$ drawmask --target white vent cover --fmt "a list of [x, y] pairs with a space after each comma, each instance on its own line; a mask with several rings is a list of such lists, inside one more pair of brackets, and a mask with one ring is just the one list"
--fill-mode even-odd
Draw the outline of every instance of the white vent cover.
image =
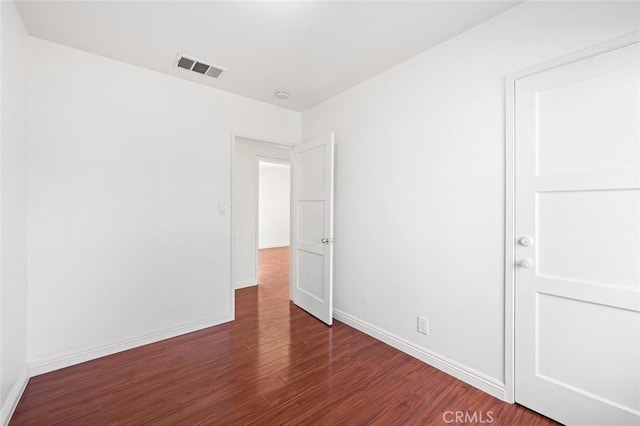
[[211, 77], [217, 78], [227, 69], [217, 66], [208, 64], [202, 61], [193, 58], [178, 54], [173, 66], [187, 70]]

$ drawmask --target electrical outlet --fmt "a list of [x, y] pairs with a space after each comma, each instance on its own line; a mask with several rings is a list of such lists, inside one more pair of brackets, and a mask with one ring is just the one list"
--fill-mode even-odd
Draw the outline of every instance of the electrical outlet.
[[419, 316], [418, 319], [418, 331], [423, 334], [428, 335], [429, 335], [429, 322], [427, 318]]

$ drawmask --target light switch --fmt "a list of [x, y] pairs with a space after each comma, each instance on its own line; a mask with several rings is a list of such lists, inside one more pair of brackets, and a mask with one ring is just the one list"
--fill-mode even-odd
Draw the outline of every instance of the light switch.
[[224, 203], [220, 203], [219, 206], [219, 215], [228, 215], [229, 211], [229, 209], [228, 205]]

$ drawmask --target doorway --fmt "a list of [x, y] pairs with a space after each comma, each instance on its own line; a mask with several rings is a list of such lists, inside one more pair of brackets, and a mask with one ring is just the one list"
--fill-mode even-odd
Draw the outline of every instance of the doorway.
[[288, 247], [290, 243], [290, 167], [289, 161], [270, 159], [259, 157], [258, 162], [258, 249], [264, 249]]
[[288, 277], [290, 253], [290, 230], [291, 170], [289, 161], [274, 158], [258, 157], [257, 162], [258, 175], [257, 232], [258, 239], [257, 246], [258, 253], [257, 257], [258, 285], [276, 285], [280, 286], [289, 285]]
[[[334, 133], [330, 132], [302, 142], [294, 147], [248, 138], [232, 134], [231, 146], [232, 158], [231, 178], [232, 188], [231, 229], [231, 304], [234, 318], [236, 291], [248, 287], [257, 287], [260, 280], [260, 219], [259, 215], [260, 197], [259, 187], [260, 179], [260, 162], [281, 164], [289, 162], [290, 224], [290, 234], [288, 238], [292, 250], [279, 256], [277, 261], [280, 266], [281, 276], [286, 272], [287, 277], [282, 286], [293, 303], [328, 325], [332, 325], [333, 311], [333, 245], [335, 241], [333, 234], [334, 176]], [[274, 249], [273, 245], [286, 244], [287, 237], [283, 237], [268, 247], [267, 234], [264, 234], [263, 250]], [[271, 256], [265, 256], [264, 260], [269, 263]], [[287, 268], [281, 267], [291, 259]]]
[[[288, 255], [283, 257], [282, 253], [288, 251], [289, 240], [290, 194], [290, 163], [291, 147], [276, 143], [234, 135], [232, 141], [233, 164], [232, 173], [232, 191], [233, 197], [231, 213], [232, 225], [232, 286], [234, 291], [240, 289], [259, 285], [261, 276], [260, 272], [261, 250], [266, 254], [270, 251], [281, 256], [262, 256], [262, 261], [267, 263], [262, 270], [267, 271], [271, 269], [269, 263], [277, 262], [281, 282], [284, 267], [286, 268], [288, 285]], [[263, 281], [267, 278], [263, 275]]]

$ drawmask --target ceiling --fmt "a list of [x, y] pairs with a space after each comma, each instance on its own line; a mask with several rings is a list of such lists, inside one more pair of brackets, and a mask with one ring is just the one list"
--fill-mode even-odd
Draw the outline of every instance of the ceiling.
[[[298, 111], [303, 111], [406, 60], [411, 57], [514, 6], [516, 1], [465, 1], [386, 2], [264, 1], [259, 2], [113, 1], [96, 2], [90, 1], [22, 1], [17, 4], [30, 35], [191, 81]], [[218, 80], [172, 66], [178, 52], [227, 69]], [[282, 89], [290, 93], [288, 100], [277, 99], [275, 92]]]

